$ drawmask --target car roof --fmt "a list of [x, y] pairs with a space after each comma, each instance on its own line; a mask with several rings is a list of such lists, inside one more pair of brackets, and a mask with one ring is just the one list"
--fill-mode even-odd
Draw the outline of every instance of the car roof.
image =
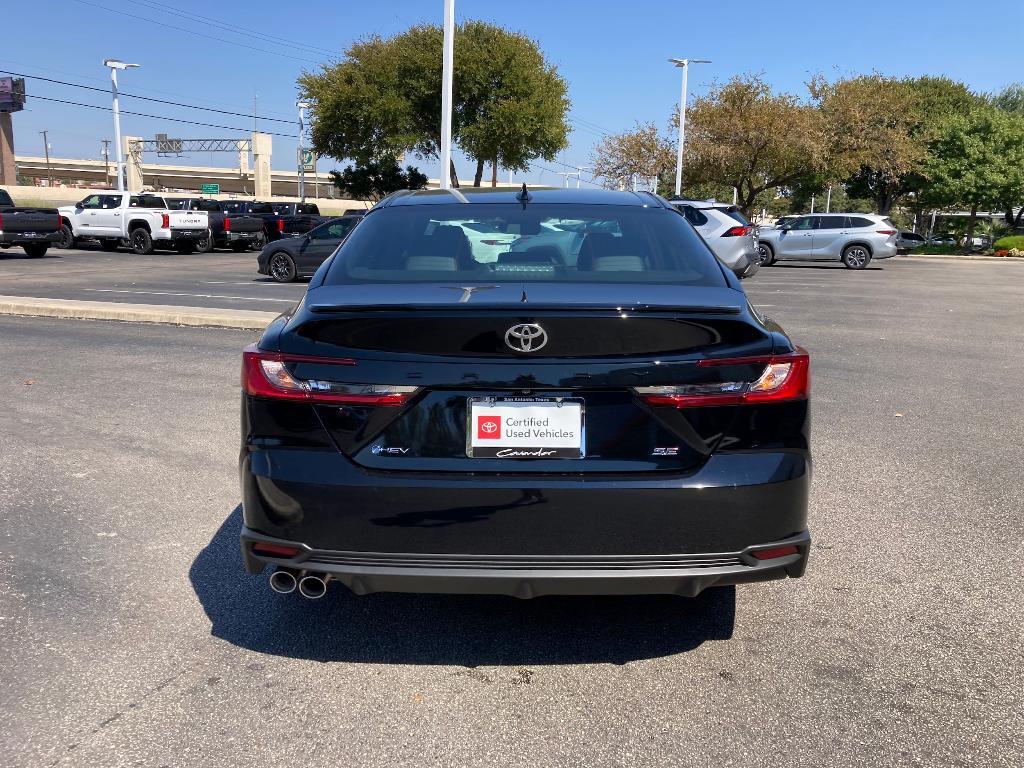
[[[379, 208], [388, 207], [460, 203], [519, 204], [523, 202], [521, 198], [522, 188], [472, 188], [448, 189], [402, 190], [386, 197], [375, 206]], [[574, 189], [526, 186], [529, 196], [527, 204], [578, 204], [650, 207], [670, 207], [668, 202], [652, 193], [596, 189]]]
[[694, 200], [679, 198], [674, 198], [669, 200], [672, 205], [686, 205], [703, 210], [714, 209], [724, 210], [737, 209], [739, 207], [729, 203], [712, 200]]

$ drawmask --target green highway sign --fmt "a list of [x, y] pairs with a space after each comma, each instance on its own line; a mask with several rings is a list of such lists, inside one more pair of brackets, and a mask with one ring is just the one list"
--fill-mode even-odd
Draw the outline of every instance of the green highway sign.
[[209, 194], [213, 195], [220, 194], [220, 185], [215, 183], [213, 184], [202, 184], [201, 189], [202, 194]]

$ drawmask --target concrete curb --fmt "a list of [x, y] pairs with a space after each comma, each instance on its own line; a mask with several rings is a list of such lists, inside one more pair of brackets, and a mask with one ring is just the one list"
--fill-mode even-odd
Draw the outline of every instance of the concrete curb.
[[1003, 257], [979, 255], [949, 254], [937, 254], [916, 253], [905, 256], [895, 257], [902, 259], [913, 259], [917, 258], [955, 261], [959, 260], [968, 261], [977, 261], [996, 262], [1019, 263], [1024, 264], [1024, 259], [1015, 257]]
[[249, 330], [263, 330], [279, 313], [248, 310], [108, 302], [101, 302], [0, 295], [0, 315], [12, 315], [77, 319], [111, 320], [191, 326], [218, 327]]

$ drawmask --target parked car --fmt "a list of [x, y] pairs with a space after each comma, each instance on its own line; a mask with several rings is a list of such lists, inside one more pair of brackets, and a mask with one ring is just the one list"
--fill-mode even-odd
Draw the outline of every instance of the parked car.
[[303, 234], [328, 221], [332, 218], [321, 215], [318, 206], [313, 203], [291, 202], [272, 203], [275, 212], [283, 219], [282, 235], [286, 237]]
[[266, 245], [258, 256], [258, 274], [268, 275], [278, 282], [291, 282], [299, 278], [312, 276], [320, 266], [335, 250], [361, 217], [345, 216], [332, 219], [307, 233], [296, 237], [287, 237]]
[[196, 250], [202, 253], [211, 252], [215, 246], [229, 248], [237, 252], [262, 248], [265, 243], [263, 232], [263, 220], [258, 217], [241, 214], [229, 214], [224, 211], [220, 201], [202, 198], [167, 199], [167, 204], [171, 210], [205, 211], [209, 219], [209, 237], [197, 243]]
[[849, 269], [863, 269], [874, 259], [884, 259], [896, 256], [898, 230], [889, 219], [875, 214], [845, 213], [803, 215], [777, 229], [762, 230], [759, 234], [758, 247], [761, 264], [767, 265], [786, 260], [807, 260], [840, 261]]
[[900, 231], [897, 241], [898, 253], [905, 254], [926, 244], [926, 238], [917, 233], [908, 231]]
[[701, 235], [715, 254], [741, 278], [751, 277], [756, 273], [760, 265], [755, 234], [755, 228], [736, 206], [722, 204], [711, 201], [684, 200], [676, 198], [669, 201]]
[[[753, 310], [740, 282], [674, 208], [653, 193], [559, 189], [466, 189], [400, 192], [375, 205], [315, 275], [301, 301], [269, 325], [258, 342], [243, 352], [240, 472], [243, 504], [242, 556], [250, 574], [272, 567], [271, 589], [317, 598], [336, 580], [356, 591], [495, 593], [525, 598], [551, 594], [696, 594], [711, 586], [802, 576], [808, 556], [807, 507], [810, 481], [808, 356], [774, 323]], [[584, 233], [575, 262], [559, 263], [529, 249], [484, 262], [459, 224], [469, 219], [529, 236], [552, 222], [580, 221], [562, 237]]]
[[275, 241], [284, 236], [284, 220], [274, 209], [273, 204], [267, 202], [238, 200], [221, 201], [222, 209], [230, 215], [248, 215], [260, 218], [263, 222], [263, 232], [265, 243]]
[[955, 235], [944, 234], [946, 235], [938, 235], [928, 238], [927, 243], [930, 245], [950, 245], [955, 246], [961, 242]]
[[92, 193], [76, 205], [58, 208], [62, 221], [61, 247], [72, 247], [80, 239], [97, 239], [104, 250], [113, 251], [126, 242], [136, 254], [150, 254], [157, 248], [175, 249], [183, 253], [191, 253], [207, 235], [210, 221], [205, 211], [170, 211], [163, 197], [150, 194], [134, 194], [118, 191]]
[[47, 251], [50, 245], [60, 241], [62, 221], [56, 208], [45, 208], [16, 207], [9, 193], [0, 188], [0, 248], [7, 249], [13, 246], [20, 246], [29, 257], [42, 257]]

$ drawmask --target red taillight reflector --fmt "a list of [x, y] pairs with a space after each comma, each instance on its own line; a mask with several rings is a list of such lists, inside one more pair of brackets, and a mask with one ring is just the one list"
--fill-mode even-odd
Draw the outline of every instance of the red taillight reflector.
[[886, 229], [879, 229], [881, 230], [877, 230], [877, 233], [885, 235], [891, 235], [896, 234], [896, 230]]
[[279, 218], [280, 219], [277, 219], [276, 225], [278, 233], [283, 233], [284, 231], [284, 224], [283, 219]]
[[807, 399], [810, 389], [809, 354], [800, 347], [795, 352], [782, 355], [711, 359], [699, 361], [697, 367], [706, 367], [763, 365], [763, 370], [755, 381], [733, 381], [705, 383], [677, 386], [661, 386], [639, 387], [634, 389], [648, 405], [686, 407], [738, 405]]
[[255, 554], [281, 558], [292, 558], [299, 554], [300, 549], [295, 547], [264, 542], [253, 543], [252, 550]]
[[1, 213], [0, 215], [0, 231], [2, 231], [3, 227], [3, 218]]
[[161, 226], [164, 230], [169, 228], [169, 214], [165, 212], [162, 216], [162, 221]]
[[722, 234], [723, 237], [727, 237], [744, 236], [748, 235], [752, 232], [753, 228], [752, 226], [734, 226]]
[[766, 549], [758, 550], [751, 552], [754, 558], [760, 560], [768, 560], [791, 555], [798, 553], [798, 548], [792, 544], [785, 546], [777, 547]]
[[224, 221], [224, 231], [229, 233], [231, 228], [230, 223], [230, 218], [225, 216]]
[[289, 364], [304, 363], [314, 363], [323, 365], [354, 366], [356, 361], [350, 359], [292, 355], [266, 352], [250, 345], [243, 353], [242, 389], [251, 396], [270, 399], [300, 401], [323, 404], [388, 406], [403, 405], [419, 390], [416, 386], [346, 383], [331, 380], [299, 379], [289, 368]]

